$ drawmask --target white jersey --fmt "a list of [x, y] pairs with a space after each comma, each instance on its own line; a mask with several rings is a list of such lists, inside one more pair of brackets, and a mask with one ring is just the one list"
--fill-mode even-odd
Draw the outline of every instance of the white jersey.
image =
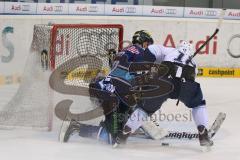
[[[162, 45], [150, 45], [148, 48], [151, 53], [155, 56], [156, 60], [155, 62], [157, 63], [161, 63], [162, 61], [166, 61], [173, 62], [186, 65], [186, 63], [190, 60], [190, 56], [182, 53], [176, 48], [166, 47]], [[194, 61], [192, 59], [189, 64], [188, 62], [188, 65], [195, 67], [196, 67], [196, 65]]]
[[[150, 45], [148, 48], [152, 55], [154, 55], [156, 60], [155, 59], [155, 63], [160, 63], [164, 61], [172, 62], [174, 63], [186, 65], [186, 64], [195, 68], [195, 74], [197, 75], [198, 70], [196, 66], [196, 64], [192, 59], [191, 60], [189, 55], [182, 53], [176, 48], [166, 47], [162, 45]], [[181, 77], [182, 71], [182, 67], [178, 66], [177, 73], [176, 72], [176, 77]]]

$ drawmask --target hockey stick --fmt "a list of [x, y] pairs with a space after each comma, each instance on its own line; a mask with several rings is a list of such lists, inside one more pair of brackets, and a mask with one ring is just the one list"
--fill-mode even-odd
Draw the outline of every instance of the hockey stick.
[[[163, 138], [164, 139], [175, 139], [184, 140], [182, 139], [191, 140], [198, 139], [198, 133], [184, 132], [173, 131], [169, 131], [168, 135]], [[226, 117], [226, 114], [221, 112], [220, 112], [217, 116], [215, 120], [211, 126], [209, 130], [209, 137], [212, 138], [214, 137], [220, 128]], [[143, 132], [138, 132], [133, 135], [134, 136], [136, 137], [141, 136], [146, 134]], [[149, 138], [148, 136], [147, 138]]]
[[[219, 17], [217, 26], [213, 34], [199, 47], [189, 59], [186, 63], [187, 63], [187, 64], [191, 62], [194, 57], [210, 42], [218, 33], [222, 24], [223, 19], [226, 11], [226, 9], [222, 9]], [[178, 98], [176, 105], [178, 106], [180, 100]]]
[[218, 115], [218, 117], [217, 117], [209, 130], [209, 135], [212, 139], [214, 137], [217, 132], [220, 128], [223, 122], [226, 118], [226, 113], [224, 113], [220, 112]]
[[226, 10], [227, 9], [222, 9], [219, 17], [217, 27], [214, 32], [205, 42], [205, 43], [202, 44], [194, 53], [192, 57], [193, 58], [208, 44], [218, 33], [222, 24], [223, 18], [225, 14]]
[[[220, 112], [211, 126], [208, 132], [209, 132], [209, 137], [212, 138], [214, 137], [220, 128], [226, 117], [226, 115], [227, 114]], [[197, 139], [198, 137], [198, 133], [182, 132], [169, 132], [169, 133], [166, 137], [166, 138], [177, 139], [189, 139], [189, 140], [193, 139]]]

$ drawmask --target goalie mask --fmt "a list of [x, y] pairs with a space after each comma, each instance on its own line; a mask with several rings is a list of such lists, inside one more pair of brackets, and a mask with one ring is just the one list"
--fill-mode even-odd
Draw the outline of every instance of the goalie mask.
[[193, 56], [193, 45], [190, 43], [186, 41], [181, 41], [181, 43], [177, 46], [177, 50], [185, 55], [192, 56]]
[[154, 43], [153, 39], [150, 33], [144, 30], [140, 30], [140, 31], [135, 32], [132, 39], [132, 43], [135, 44], [139, 44], [143, 45], [144, 42], [148, 42], [149, 44], [149, 45]]

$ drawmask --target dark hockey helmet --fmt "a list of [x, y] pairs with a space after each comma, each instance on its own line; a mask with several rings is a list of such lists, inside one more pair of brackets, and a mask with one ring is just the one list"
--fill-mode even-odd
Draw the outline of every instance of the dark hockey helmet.
[[150, 42], [148, 43], [152, 44], [154, 43], [153, 39], [151, 35], [148, 31], [144, 30], [139, 30], [141, 31], [136, 31], [133, 36], [132, 38], [132, 42], [133, 44], [137, 44], [137, 43], [142, 45], [144, 42]]

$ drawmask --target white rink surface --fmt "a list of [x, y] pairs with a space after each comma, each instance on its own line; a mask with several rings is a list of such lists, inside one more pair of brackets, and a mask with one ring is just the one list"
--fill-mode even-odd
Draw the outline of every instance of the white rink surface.
[[[211, 123], [219, 112], [223, 112], [227, 113], [227, 117], [218, 133], [214, 139], [215, 144], [212, 148], [210, 152], [202, 152], [198, 144], [198, 141], [170, 141], [170, 146], [161, 146], [159, 141], [155, 141], [143, 139], [130, 139], [127, 145], [123, 148], [113, 149], [109, 146], [100, 144], [93, 140], [81, 138], [74, 136], [69, 143], [63, 144], [58, 141], [58, 130], [51, 132], [42, 132], [18, 130], [0, 130], [0, 160], [94, 160], [98, 159], [105, 160], [172, 160], [227, 160], [240, 160], [240, 139], [239, 135], [240, 131], [240, 125], [238, 124], [240, 121], [240, 79], [221, 79], [199, 78], [198, 80], [202, 85], [203, 91], [208, 104], [209, 120]], [[181, 105], [178, 107], [175, 106], [176, 101], [170, 101], [165, 104], [163, 108], [170, 111], [185, 108]], [[1, 103], [4, 103], [4, 99], [7, 87], [0, 87]], [[168, 122], [169, 128], [176, 128], [176, 123], [172, 123]], [[13, 95], [9, 91], [9, 96]], [[188, 129], [186, 126], [184, 130]], [[191, 129], [192, 123], [189, 128]]]

